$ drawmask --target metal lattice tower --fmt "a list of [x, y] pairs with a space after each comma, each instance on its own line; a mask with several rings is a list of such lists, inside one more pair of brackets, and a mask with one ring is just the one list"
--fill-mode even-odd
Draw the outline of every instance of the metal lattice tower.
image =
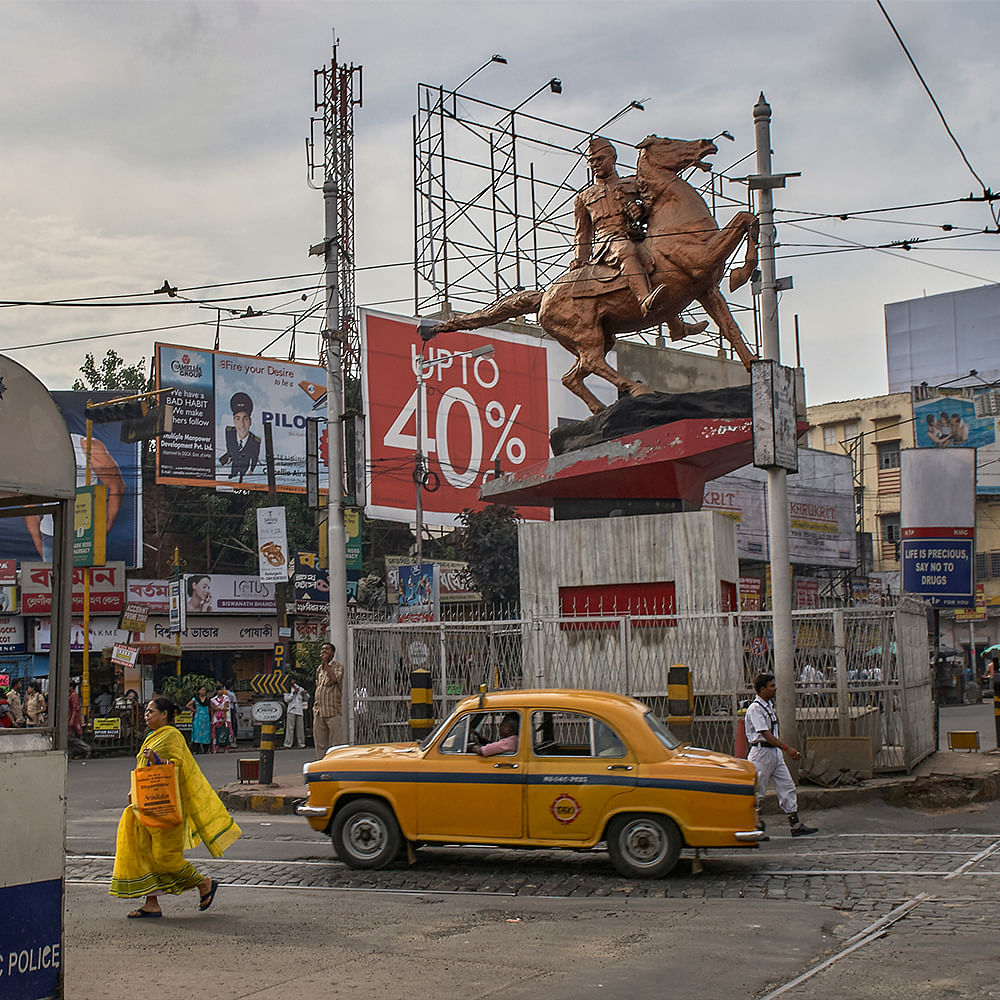
[[[414, 175], [414, 314], [418, 316], [480, 308], [515, 290], [547, 287], [565, 270], [572, 255], [574, 232], [573, 206], [576, 192], [590, 181], [586, 156], [587, 143], [593, 133], [609, 137], [617, 148], [622, 174], [634, 171], [636, 151], [630, 142], [610, 137], [606, 127], [640, 104], [633, 101], [592, 133], [477, 99], [455, 90], [421, 83], [417, 91], [417, 112], [413, 119]], [[700, 188], [712, 212], [747, 208], [747, 190], [741, 185], [735, 198], [724, 195], [724, 175], [715, 172]], [[717, 332], [711, 329], [675, 347], [728, 348]], [[749, 313], [746, 335], [760, 344], [754, 304], [729, 303], [734, 313]], [[663, 344], [662, 330], [655, 328], [626, 336], [648, 343]], [[705, 317], [697, 305], [690, 310], [689, 322]]]
[[[336, 42], [329, 65], [314, 71], [314, 109], [322, 114], [310, 118], [310, 134], [306, 141], [306, 147], [310, 186], [320, 188], [327, 182], [335, 182], [337, 189], [337, 233], [326, 236], [338, 240], [339, 333], [344, 345], [343, 364], [345, 379], [357, 379], [360, 374], [360, 341], [355, 298], [354, 133], [353, 109], [362, 105], [362, 67], [339, 64]], [[316, 158], [317, 148], [322, 149], [322, 160]]]

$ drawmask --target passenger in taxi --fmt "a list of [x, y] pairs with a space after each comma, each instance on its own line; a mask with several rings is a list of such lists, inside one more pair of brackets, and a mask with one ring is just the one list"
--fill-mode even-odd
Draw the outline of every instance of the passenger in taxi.
[[507, 713], [500, 723], [497, 741], [479, 745], [475, 749], [477, 754], [485, 757], [501, 754], [517, 753], [518, 745], [519, 717], [516, 713]]

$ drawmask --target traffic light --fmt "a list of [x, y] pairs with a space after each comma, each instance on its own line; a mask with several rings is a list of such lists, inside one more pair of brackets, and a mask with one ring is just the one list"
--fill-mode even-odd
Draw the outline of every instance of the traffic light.
[[102, 424], [142, 418], [146, 412], [146, 406], [142, 400], [134, 400], [125, 402], [115, 402], [98, 405], [86, 405], [86, 416], [94, 423]]

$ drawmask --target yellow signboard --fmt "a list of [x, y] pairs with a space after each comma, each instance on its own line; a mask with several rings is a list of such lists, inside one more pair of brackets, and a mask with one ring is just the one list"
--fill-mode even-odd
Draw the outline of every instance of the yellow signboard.
[[73, 565], [77, 567], [92, 566], [104, 566], [106, 559], [106, 535], [107, 487], [100, 484], [76, 488], [74, 515]]

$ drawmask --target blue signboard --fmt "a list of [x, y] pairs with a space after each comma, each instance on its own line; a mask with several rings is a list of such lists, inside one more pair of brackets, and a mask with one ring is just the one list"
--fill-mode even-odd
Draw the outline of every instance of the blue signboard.
[[8, 917], [4, 919], [3, 945], [0, 949], [0, 1000], [40, 1000], [61, 994], [59, 988], [62, 964], [61, 932], [63, 887], [61, 878], [0, 888], [0, 912]]
[[942, 537], [920, 537], [901, 540], [902, 590], [921, 597], [933, 606], [948, 608], [974, 606], [974, 538]]

